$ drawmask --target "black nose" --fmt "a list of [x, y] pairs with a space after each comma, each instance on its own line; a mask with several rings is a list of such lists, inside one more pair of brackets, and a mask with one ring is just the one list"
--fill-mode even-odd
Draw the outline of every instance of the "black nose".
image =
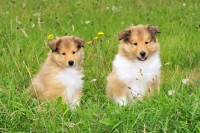
[[147, 52], [141, 51], [143, 52], [140, 52], [141, 57], [145, 57], [146, 53]]
[[69, 60], [71, 61], [68, 61], [69, 66], [73, 66], [74, 62], [75, 61]]

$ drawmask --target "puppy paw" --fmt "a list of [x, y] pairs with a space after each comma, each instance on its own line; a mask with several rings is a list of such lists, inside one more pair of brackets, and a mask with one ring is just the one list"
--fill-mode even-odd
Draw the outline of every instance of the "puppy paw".
[[122, 107], [127, 105], [128, 103], [127, 98], [125, 97], [119, 97], [121, 98], [115, 97], [114, 100], [117, 104], [120, 104], [118, 105]]
[[75, 111], [78, 105], [79, 107], [80, 105], [80, 100], [76, 100], [78, 101], [73, 102], [70, 104], [69, 105], [69, 109], [73, 111]]

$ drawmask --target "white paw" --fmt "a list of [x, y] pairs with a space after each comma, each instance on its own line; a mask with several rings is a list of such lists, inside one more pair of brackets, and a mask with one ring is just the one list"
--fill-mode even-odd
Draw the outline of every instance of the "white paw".
[[80, 106], [80, 100], [76, 100], [78, 101], [73, 102], [70, 104], [69, 105], [70, 110], [74, 111], [75, 109], [76, 111], [76, 106]]
[[128, 102], [126, 97], [123, 97], [119, 98], [115, 97], [114, 99], [116, 103], [120, 105], [121, 106], [126, 106]]

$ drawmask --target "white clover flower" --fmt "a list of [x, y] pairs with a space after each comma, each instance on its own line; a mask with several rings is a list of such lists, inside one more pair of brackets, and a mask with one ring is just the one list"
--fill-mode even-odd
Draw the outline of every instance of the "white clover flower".
[[175, 90], [170, 90], [169, 89], [168, 94], [170, 97], [174, 92], [175, 94]]
[[189, 82], [189, 78], [185, 79], [183, 79], [182, 82], [183, 84], [187, 84]]
[[114, 12], [118, 10], [116, 6], [112, 6], [112, 9], [110, 9]]

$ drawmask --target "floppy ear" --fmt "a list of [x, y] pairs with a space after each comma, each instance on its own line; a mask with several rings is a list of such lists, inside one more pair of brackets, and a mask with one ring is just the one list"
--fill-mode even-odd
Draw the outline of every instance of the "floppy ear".
[[161, 33], [159, 27], [157, 26], [148, 26], [148, 30], [149, 30], [151, 34], [156, 35], [157, 33]]
[[131, 34], [131, 30], [130, 29], [126, 29], [121, 31], [118, 33], [118, 39], [120, 40], [124, 39], [122, 40], [127, 41], [129, 38]]
[[56, 51], [58, 46], [59, 46], [59, 45], [61, 41], [61, 39], [57, 39], [52, 41], [50, 43], [49, 41], [49, 46], [52, 51]]
[[159, 27], [157, 26], [148, 26], [147, 28], [149, 31], [151, 35], [153, 40], [155, 41], [156, 40], [155, 37], [157, 33], [161, 33]]
[[75, 42], [80, 50], [81, 47], [84, 47], [85, 42], [84, 39], [75, 37]]

